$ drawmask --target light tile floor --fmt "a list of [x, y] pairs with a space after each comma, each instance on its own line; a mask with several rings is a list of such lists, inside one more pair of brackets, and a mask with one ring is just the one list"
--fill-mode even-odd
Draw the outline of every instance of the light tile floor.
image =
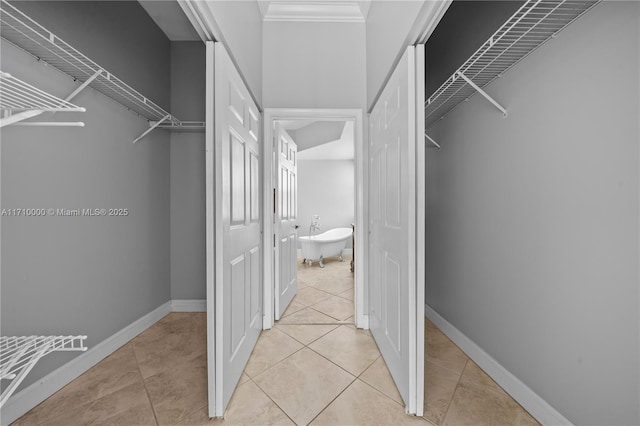
[[299, 265], [299, 293], [274, 328], [262, 333], [231, 401], [224, 419], [207, 419], [206, 346], [206, 315], [202, 313], [171, 313], [18, 420], [15, 425], [63, 425], [68, 426], [102, 424], [141, 425], [245, 425], [311, 424], [316, 425], [538, 425], [536, 421], [511, 398], [427, 319], [425, 328], [426, 350], [425, 378], [426, 394], [424, 418], [405, 415], [400, 396], [370, 333], [353, 327], [353, 280], [347, 264], [329, 260], [325, 269]]

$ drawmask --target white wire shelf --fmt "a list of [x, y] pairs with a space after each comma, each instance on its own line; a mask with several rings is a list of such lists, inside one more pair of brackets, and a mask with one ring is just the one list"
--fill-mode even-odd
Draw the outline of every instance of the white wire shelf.
[[10, 382], [0, 396], [0, 407], [2, 407], [26, 376], [40, 359], [44, 356], [55, 351], [86, 351], [87, 347], [83, 344], [87, 336], [40, 336], [0, 337], [0, 338], [0, 380], [10, 380]]
[[508, 20], [450, 77], [429, 97], [425, 104], [426, 123], [428, 128], [452, 111], [456, 106], [478, 92], [484, 96], [506, 115], [506, 110], [480, 89], [487, 85], [552, 37], [601, 0], [580, 1], [576, 0], [529, 0]]
[[[85, 108], [76, 105], [63, 99], [57, 97], [37, 88], [7, 73], [0, 71], [0, 108], [1, 112], [0, 121], [0, 128], [12, 124], [20, 125], [29, 124], [33, 125], [42, 123], [20, 123], [24, 120], [41, 114], [45, 112], [85, 112]], [[83, 126], [84, 124], [80, 122], [70, 123], [59, 123], [48, 123], [52, 125], [77, 126]]]
[[[170, 123], [170, 128], [180, 128], [184, 127], [181, 121], [131, 87], [61, 39], [13, 6], [5, 0], [1, 0], [2, 13], [0, 15], [0, 36], [9, 42], [31, 54], [39, 60], [51, 65], [81, 82], [89, 81], [89, 86], [120, 103], [151, 122], [161, 121], [166, 125]], [[204, 128], [203, 122], [200, 128]]]

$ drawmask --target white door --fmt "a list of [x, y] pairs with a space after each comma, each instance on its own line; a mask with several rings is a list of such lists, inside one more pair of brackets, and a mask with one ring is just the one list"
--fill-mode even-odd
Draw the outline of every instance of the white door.
[[275, 221], [276, 235], [275, 278], [276, 276], [275, 320], [279, 320], [296, 293], [297, 289], [297, 202], [297, 145], [285, 130], [277, 123], [274, 134], [277, 178], [275, 194], [276, 210]]
[[424, 337], [419, 322], [424, 322], [424, 297], [419, 297], [425, 290], [416, 284], [416, 198], [416, 171], [419, 158], [416, 146], [416, 72], [415, 47], [411, 46], [405, 52], [371, 113], [369, 157], [370, 166], [369, 205], [369, 272], [370, 298], [369, 317], [371, 331], [410, 414], [423, 414], [423, 379], [421, 361], [424, 348]]
[[207, 304], [209, 387], [209, 413], [211, 417], [222, 416], [262, 329], [262, 269], [260, 205], [261, 196], [260, 159], [261, 119], [260, 113], [223, 46], [219, 43], [207, 42], [206, 164], [207, 168]]

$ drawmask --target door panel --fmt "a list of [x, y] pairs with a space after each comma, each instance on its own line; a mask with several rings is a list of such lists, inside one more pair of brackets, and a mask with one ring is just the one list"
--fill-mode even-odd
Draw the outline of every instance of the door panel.
[[260, 114], [222, 44], [207, 42], [207, 120], [206, 143], [207, 187], [207, 301], [209, 384], [209, 413], [211, 417], [222, 416], [262, 329], [262, 270], [260, 204]]
[[280, 208], [276, 212], [276, 226], [277, 240], [275, 269], [276, 287], [275, 319], [279, 320], [287, 307], [297, 292], [297, 269], [296, 265], [297, 253], [297, 163], [297, 146], [285, 130], [277, 124], [274, 135], [276, 146], [276, 168], [278, 175], [276, 192], [278, 200], [277, 204]]
[[419, 359], [417, 351], [424, 351], [424, 336], [417, 336], [417, 321], [425, 321], [418, 307], [425, 300], [417, 300], [418, 291], [416, 280], [416, 164], [417, 160], [416, 141], [416, 80], [415, 47], [409, 47], [398, 64], [371, 113], [370, 122], [369, 160], [370, 170], [369, 203], [369, 238], [370, 328], [400, 393], [406, 404], [408, 413], [414, 414], [421, 413], [423, 377], [416, 374], [422, 370], [416, 365]]

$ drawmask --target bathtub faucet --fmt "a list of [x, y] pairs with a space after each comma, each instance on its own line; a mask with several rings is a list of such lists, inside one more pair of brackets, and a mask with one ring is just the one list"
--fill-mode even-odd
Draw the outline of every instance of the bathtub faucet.
[[316, 231], [321, 229], [319, 221], [319, 215], [312, 215], [312, 219], [309, 230], [309, 236], [311, 236], [313, 231]]

